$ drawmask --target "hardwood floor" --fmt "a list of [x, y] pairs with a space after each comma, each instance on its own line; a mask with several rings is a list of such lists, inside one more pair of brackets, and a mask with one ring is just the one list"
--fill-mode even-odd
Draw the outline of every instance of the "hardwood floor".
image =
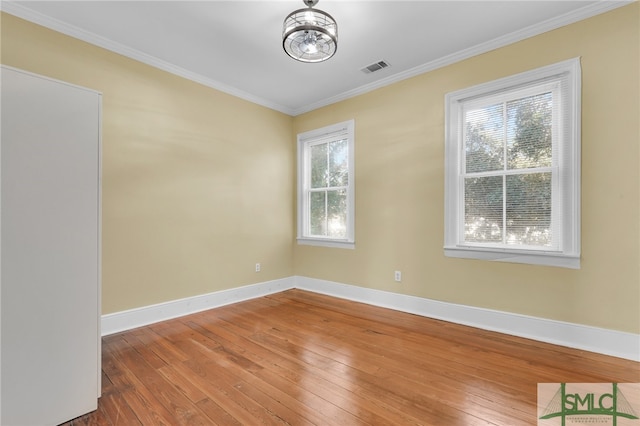
[[98, 410], [65, 425], [129, 425], [362, 425], [536, 425], [537, 382], [564, 382], [640, 382], [640, 363], [552, 345], [379, 308], [298, 290], [284, 292], [108, 336], [103, 339], [103, 391]]

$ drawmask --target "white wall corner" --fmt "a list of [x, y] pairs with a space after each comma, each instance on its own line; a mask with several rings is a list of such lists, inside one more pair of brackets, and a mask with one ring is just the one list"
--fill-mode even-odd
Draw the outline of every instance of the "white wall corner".
[[640, 361], [640, 335], [636, 334], [511, 313], [444, 302], [406, 295], [311, 278], [296, 276], [294, 280], [294, 287], [300, 289], [405, 312], [422, 316], [540, 341], [636, 361]]
[[108, 335], [159, 322], [226, 305], [264, 296], [293, 288], [294, 277], [288, 277], [271, 281], [244, 286], [176, 300], [114, 313], [102, 315], [102, 336]]

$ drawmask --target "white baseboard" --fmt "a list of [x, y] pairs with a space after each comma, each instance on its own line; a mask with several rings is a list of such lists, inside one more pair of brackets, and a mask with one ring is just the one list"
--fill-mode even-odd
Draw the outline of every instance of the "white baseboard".
[[231, 289], [105, 315], [102, 316], [102, 336], [186, 315], [295, 288], [323, 294], [455, 323], [527, 338], [535, 340], [636, 361], [640, 361], [640, 335], [612, 330], [481, 308], [438, 301], [423, 298], [299, 276], [285, 278]]
[[517, 336], [568, 347], [585, 350], [640, 362], [640, 335], [594, 327], [475, 307], [444, 302], [328, 281], [296, 276], [294, 283], [295, 288], [324, 294], [427, 317]]
[[102, 316], [101, 329], [102, 336], [104, 336], [158, 322], [167, 320], [218, 307], [279, 292], [293, 288], [294, 277], [290, 277], [281, 279], [225, 290], [143, 307], [104, 315]]

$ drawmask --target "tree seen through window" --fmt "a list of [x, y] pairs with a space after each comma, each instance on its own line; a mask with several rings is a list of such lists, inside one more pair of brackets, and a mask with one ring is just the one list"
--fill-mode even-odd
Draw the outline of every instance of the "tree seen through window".
[[468, 110], [464, 116], [464, 227], [465, 241], [479, 243], [495, 243], [511, 245], [550, 246], [552, 242], [551, 213], [552, 199], [553, 92], [546, 92]]

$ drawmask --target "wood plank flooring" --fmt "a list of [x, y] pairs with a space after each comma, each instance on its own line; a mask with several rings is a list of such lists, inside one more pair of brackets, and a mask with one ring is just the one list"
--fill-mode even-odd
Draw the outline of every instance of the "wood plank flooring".
[[536, 425], [537, 382], [640, 382], [640, 363], [552, 345], [407, 314], [298, 290], [284, 292], [108, 336], [103, 339], [103, 392], [97, 411], [69, 422], [66, 425], [354, 425]]

